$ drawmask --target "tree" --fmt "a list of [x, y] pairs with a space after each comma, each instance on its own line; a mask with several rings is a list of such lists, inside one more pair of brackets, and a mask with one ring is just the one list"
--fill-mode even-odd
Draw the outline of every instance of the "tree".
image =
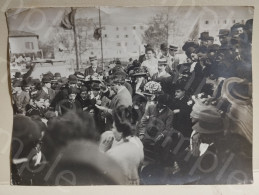
[[150, 44], [155, 48], [159, 48], [161, 43], [167, 43], [168, 41], [168, 37], [169, 25], [173, 22], [169, 20], [168, 13], [161, 12], [161, 13], [155, 15], [148, 24], [150, 26], [145, 31], [143, 35], [143, 39], [146, 43]]

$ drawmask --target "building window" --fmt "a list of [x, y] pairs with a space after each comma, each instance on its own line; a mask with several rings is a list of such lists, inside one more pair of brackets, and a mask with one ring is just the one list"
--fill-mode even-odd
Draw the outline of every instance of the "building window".
[[107, 34], [105, 34], [104, 37], [107, 38]]
[[117, 32], [119, 29], [119, 27], [116, 27]]
[[119, 38], [119, 35], [116, 35], [116, 38]]
[[25, 42], [25, 48], [28, 49], [34, 49], [33, 44], [33, 42]]
[[145, 28], [142, 26], [140, 26], [140, 29], [143, 30]]
[[245, 23], [243, 19], [242, 22], [243, 25]]
[[207, 20], [206, 19], [205, 24], [209, 24], [209, 21]]
[[227, 24], [227, 20], [224, 20], [224, 24]]
[[234, 18], [233, 23], [236, 23], [236, 20]]
[[136, 30], [136, 26], [133, 26], [133, 30]]
[[115, 45], [120, 46], [121, 46], [121, 43], [120, 42]]
[[128, 35], [125, 35], [125, 38], [128, 38]]

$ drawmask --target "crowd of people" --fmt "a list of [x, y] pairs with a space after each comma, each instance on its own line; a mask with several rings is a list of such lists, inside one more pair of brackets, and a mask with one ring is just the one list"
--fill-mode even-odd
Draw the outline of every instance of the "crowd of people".
[[130, 59], [130, 64], [124, 67], [118, 58], [108, 72], [104, 72], [98, 64], [97, 56], [90, 56], [91, 66], [83, 72], [76, 71], [67, 78], [58, 73], [45, 72], [41, 78], [31, 78], [30, 76], [36, 66], [32, 65], [29, 71], [23, 75], [18, 71], [12, 79], [12, 96], [14, 116], [12, 151], [12, 183], [18, 185], [56, 185], [143, 184], [207, 184], [252, 183], [252, 67], [251, 52], [253, 19], [244, 24], [236, 23], [229, 29], [219, 29], [219, 36], [220, 45], [214, 43], [214, 37], [210, 36], [208, 32], [202, 32], [198, 40], [189, 40], [185, 42], [181, 49], [186, 54], [183, 62], [178, 53], [179, 48], [173, 44], [161, 43], [160, 52], [156, 54], [152, 44], [145, 45], [145, 54], [134, 60]]

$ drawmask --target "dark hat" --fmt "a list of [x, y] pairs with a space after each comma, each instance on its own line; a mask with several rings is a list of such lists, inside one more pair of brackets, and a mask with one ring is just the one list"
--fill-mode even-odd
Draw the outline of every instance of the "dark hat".
[[90, 56], [89, 58], [90, 62], [97, 60], [97, 57], [95, 56]]
[[74, 75], [69, 75], [68, 79], [69, 83], [74, 84], [78, 83], [77, 82], [77, 77]]
[[58, 72], [54, 74], [54, 77], [61, 77], [61, 74]]
[[100, 85], [97, 83], [93, 83], [91, 86], [91, 90], [99, 91], [100, 89]]
[[230, 30], [228, 29], [220, 29], [219, 31], [219, 35], [217, 36], [229, 36], [230, 32]]
[[167, 43], [163, 43], [160, 45], [160, 49], [163, 50], [168, 50], [168, 47]]
[[115, 74], [114, 75], [112, 79], [112, 83], [117, 84], [124, 84], [125, 82], [126, 77], [124, 73], [122, 72], [118, 72]]
[[49, 77], [50, 77], [51, 81], [54, 77], [53, 72], [52, 74], [49, 70], [45, 75]]
[[235, 23], [231, 28], [231, 33], [232, 33], [238, 28], [244, 28], [245, 30], [245, 25], [240, 23]]
[[143, 46], [147, 49], [148, 48], [152, 48], [152, 45], [150, 44], [148, 44]]
[[147, 76], [147, 72], [148, 74], [146, 67], [142, 66], [143, 67], [138, 67], [134, 69], [132, 74], [131, 75], [135, 77], [142, 77]]
[[80, 93], [84, 92], [88, 92], [88, 90], [86, 86], [82, 86], [80, 89]]
[[39, 79], [32, 79], [32, 83], [33, 85], [40, 84], [41, 83]]
[[68, 94], [77, 94], [78, 93], [78, 89], [75, 87], [70, 87], [68, 90]]
[[184, 79], [178, 79], [176, 82], [175, 86], [175, 90], [179, 90], [183, 91], [187, 90], [185, 88], [187, 81]]
[[172, 50], [177, 51], [178, 49], [178, 47], [174, 45], [169, 45], [169, 50]]
[[17, 80], [13, 82], [13, 87], [21, 87], [22, 85], [22, 81], [18, 80]]
[[15, 72], [15, 73], [14, 77], [17, 78], [22, 78], [22, 76], [21, 72]]
[[199, 43], [196, 41], [188, 41], [186, 42], [185, 42], [182, 48], [183, 51], [188, 51], [186, 50], [190, 47], [197, 48], [199, 47]]
[[42, 79], [42, 82], [45, 83], [51, 83], [51, 79], [48, 75], [44, 75]]
[[199, 39], [202, 40], [209, 40], [209, 32], [202, 32], [200, 35]]
[[167, 63], [167, 59], [163, 58], [159, 59], [158, 60], [158, 65], [165, 65], [166, 67]]
[[213, 44], [208, 47], [208, 52], [217, 52], [219, 50], [220, 46], [221, 45], [215, 44]]
[[198, 122], [195, 125], [194, 124], [192, 129], [200, 133], [205, 134], [213, 134], [222, 132], [228, 129], [228, 122], [222, 118], [220, 113], [216, 109], [212, 109], [212, 107], [208, 108], [210, 109], [205, 109], [200, 111], [198, 118]]

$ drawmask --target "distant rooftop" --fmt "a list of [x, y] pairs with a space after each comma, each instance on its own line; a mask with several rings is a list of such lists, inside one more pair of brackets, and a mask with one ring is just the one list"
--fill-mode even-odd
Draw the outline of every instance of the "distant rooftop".
[[22, 31], [10, 31], [9, 33], [9, 37], [35, 37], [39, 38], [39, 35], [38, 35], [34, 33]]

